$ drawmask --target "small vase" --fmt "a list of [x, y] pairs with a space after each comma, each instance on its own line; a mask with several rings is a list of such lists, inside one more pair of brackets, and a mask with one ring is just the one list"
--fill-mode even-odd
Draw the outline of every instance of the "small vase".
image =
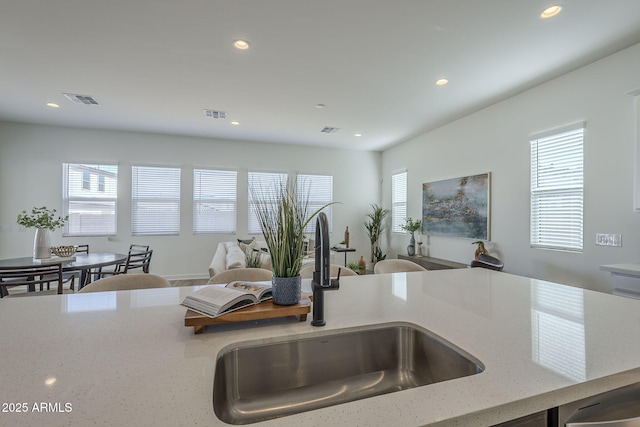
[[366, 262], [363, 256], [361, 256], [358, 262], [359, 268], [359, 274], [361, 275], [365, 275], [366, 273], [367, 267]]
[[46, 259], [51, 257], [50, 246], [51, 248], [50, 239], [50, 230], [47, 228], [41, 228], [37, 227], [35, 233], [34, 240], [33, 259]]
[[272, 287], [273, 303], [279, 305], [295, 305], [300, 301], [301, 295], [301, 276], [293, 277], [273, 277], [272, 279]]
[[410, 242], [410, 243], [407, 248], [407, 252], [409, 256], [414, 256], [415, 254], [415, 240], [413, 232], [411, 235]]

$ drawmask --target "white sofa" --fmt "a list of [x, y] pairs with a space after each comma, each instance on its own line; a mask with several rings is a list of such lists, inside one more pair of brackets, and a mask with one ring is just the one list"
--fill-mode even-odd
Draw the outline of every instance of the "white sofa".
[[[242, 268], [246, 268], [246, 255], [245, 250], [257, 250], [261, 251], [262, 246], [261, 242], [255, 241], [249, 244], [239, 244], [236, 242], [228, 241], [219, 243], [213, 258], [209, 267], [209, 275], [212, 277], [229, 269]], [[271, 270], [271, 262], [268, 253], [261, 253], [261, 268], [263, 268]]]
[[[267, 249], [266, 242], [262, 241], [254, 240], [249, 243], [241, 243], [230, 241], [219, 243], [213, 258], [209, 267], [209, 275], [212, 277], [229, 269], [242, 268], [246, 268], [246, 251], [251, 250], [255, 250], [260, 253], [261, 263], [260, 268], [271, 270], [271, 260], [269, 254], [262, 249]], [[302, 265], [305, 266], [314, 263], [314, 257], [313, 242], [312, 240], [306, 254], [302, 261]]]

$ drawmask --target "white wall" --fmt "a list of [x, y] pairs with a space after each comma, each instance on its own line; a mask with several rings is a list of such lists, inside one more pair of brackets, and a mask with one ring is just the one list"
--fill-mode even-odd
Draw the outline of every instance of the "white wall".
[[[94, 130], [0, 122], [0, 251], [0, 258], [31, 256], [34, 230], [20, 230], [16, 223], [17, 214], [36, 205], [62, 210], [62, 162], [117, 162], [119, 167], [118, 231], [116, 238], [97, 237], [89, 238], [63, 237], [60, 229], [52, 234], [52, 245], [89, 243], [92, 252], [108, 251], [127, 252], [130, 243], [148, 243], [154, 250], [151, 268], [152, 272], [171, 278], [208, 277], [207, 270], [218, 242], [247, 237], [247, 169], [329, 174], [334, 176], [334, 200], [341, 203], [334, 206], [332, 244], [342, 240], [345, 227], [349, 225], [351, 246], [359, 250], [349, 256], [349, 261], [356, 261], [359, 256], [368, 254], [368, 243], [362, 223], [371, 203], [379, 203], [380, 153], [303, 147], [280, 144], [269, 144], [126, 132]], [[182, 167], [181, 232], [179, 236], [131, 236], [130, 221], [130, 181], [132, 164], [168, 165]], [[238, 168], [238, 219], [236, 235], [194, 235], [192, 231], [192, 171], [194, 167], [213, 167]], [[337, 260], [345, 261], [341, 254]]]
[[[601, 264], [640, 262], [640, 213], [633, 213], [633, 176], [634, 142], [633, 98], [626, 93], [640, 88], [640, 44], [630, 48], [385, 151], [382, 155], [376, 153], [124, 132], [103, 131], [9, 123], [0, 124], [0, 258], [28, 256], [32, 249], [33, 231], [19, 232], [16, 223], [16, 214], [35, 205], [61, 208], [61, 162], [119, 162], [122, 194], [129, 195], [130, 165], [136, 163], [183, 166], [182, 233], [177, 237], [134, 237], [130, 236], [128, 196], [119, 200], [118, 234], [113, 241], [102, 238], [63, 238], [59, 231], [53, 234], [53, 244], [89, 243], [93, 251], [126, 251], [130, 243], [148, 242], [154, 249], [153, 272], [171, 277], [204, 277], [217, 242], [246, 236], [246, 169], [262, 169], [333, 174], [336, 205], [332, 243], [340, 241], [345, 227], [350, 227], [352, 246], [359, 250], [349, 258], [355, 261], [361, 254], [368, 258], [368, 244], [362, 224], [370, 204], [382, 201], [383, 206], [390, 207], [390, 176], [396, 170], [407, 168], [409, 184], [409, 216], [421, 217], [421, 183], [485, 172], [492, 172], [491, 241], [487, 248], [505, 261], [505, 271], [607, 292], [609, 288], [609, 275], [599, 270]], [[585, 199], [584, 252], [580, 254], [529, 248], [529, 135], [581, 120], [586, 121], [585, 142]], [[233, 167], [239, 170], [238, 236], [222, 235], [194, 236], [191, 231], [191, 171], [194, 166]], [[465, 263], [472, 259], [474, 250], [470, 240], [422, 236], [429, 255]], [[406, 251], [409, 235], [393, 234], [383, 241], [389, 257]], [[621, 233], [623, 246], [618, 248], [595, 246], [595, 233]], [[381, 175], [385, 181], [381, 189], [378, 183]]]
[[[487, 247], [505, 262], [505, 271], [607, 292], [609, 288], [609, 275], [599, 270], [601, 264], [640, 262], [640, 214], [633, 212], [634, 129], [633, 100], [627, 92], [640, 88], [640, 44], [556, 79], [385, 151], [382, 156], [383, 184], [383, 205], [390, 206], [390, 176], [395, 171], [407, 167], [409, 191], [408, 214], [414, 218], [421, 218], [421, 183], [487, 172], [492, 172], [491, 207], [491, 242]], [[577, 253], [532, 249], [529, 244], [529, 135], [582, 120], [586, 121], [585, 138], [584, 253]], [[431, 256], [467, 263], [473, 258], [474, 250], [470, 240], [430, 236], [427, 250]], [[603, 247], [595, 245], [595, 233], [622, 233], [623, 247]], [[391, 238], [390, 254], [406, 253], [408, 235], [394, 234]], [[455, 82], [451, 82], [449, 90], [455, 90]]]

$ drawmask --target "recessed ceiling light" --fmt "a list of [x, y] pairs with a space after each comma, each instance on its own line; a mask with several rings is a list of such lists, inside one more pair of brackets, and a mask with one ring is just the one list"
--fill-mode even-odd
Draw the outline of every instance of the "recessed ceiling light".
[[325, 105], [320, 103], [319, 105], [318, 103], [315, 107], [318, 109], [324, 109], [325, 107]]
[[359, 133], [357, 133], [353, 135], [356, 137], [360, 137], [363, 135]]
[[231, 121], [230, 124], [236, 126], [240, 124], [240, 122], [238, 121]]
[[436, 80], [435, 84], [441, 86], [446, 85], [448, 83], [448, 79], [445, 78], [441, 78], [441, 79]]
[[59, 108], [59, 105], [56, 103], [50, 102], [45, 105], [52, 108]]
[[562, 9], [563, 8], [559, 5], [554, 5], [545, 9], [540, 15], [541, 18], [545, 19], [550, 18], [560, 13]]
[[235, 47], [240, 50], [247, 50], [249, 47], [249, 42], [239, 39], [234, 41], [234, 47]]

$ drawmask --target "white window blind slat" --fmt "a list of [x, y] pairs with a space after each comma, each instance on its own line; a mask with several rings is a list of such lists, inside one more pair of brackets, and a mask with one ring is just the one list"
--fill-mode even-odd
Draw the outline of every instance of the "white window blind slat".
[[391, 217], [392, 223], [391, 232], [403, 232], [400, 225], [403, 225], [407, 216], [407, 171], [402, 171], [392, 175], [391, 183], [392, 189], [392, 202]]
[[287, 173], [257, 172], [248, 171], [248, 178], [249, 201], [248, 212], [248, 233], [253, 234], [261, 234], [262, 230], [255, 212], [255, 207], [252, 200], [253, 196], [258, 196], [267, 201], [276, 201], [280, 190], [287, 181]]
[[224, 170], [194, 169], [194, 205], [193, 220], [194, 234], [217, 233], [225, 233], [232, 234], [236, 232], [237, 171]]
[[531, 247], [537, 247], [581, 251], [583, 247], [583, 150], [584, 128], [580, 127], [545, 136], [530, 141], [531, 147]]
[[180, 226], [180, 168], [132, 166], [132, 221], [131, 226], [133, 235], [178, 235]]
[[117, 183], [118, 179], [118, 165], [81, 164], [63, 163], [63, 216], [70, 216], [63, 230], [63, 236], [111, 236], [116, 234]]
[[[297, 179], [297, 183], [298, 199], [303, 203], [307, 198], [308, 206], [308, 214], [311, 215], [327, 203], [333, 203], [333, 177], [328, 175], [316, 175], [298, 174]], [[327, 216], [330, 233], [332, 230], [332, 206], [328, 206], [322, 210]], [[305, 233], [315, 233], [316, 227], [316, 221], [312, 219], [304, 230]]]

